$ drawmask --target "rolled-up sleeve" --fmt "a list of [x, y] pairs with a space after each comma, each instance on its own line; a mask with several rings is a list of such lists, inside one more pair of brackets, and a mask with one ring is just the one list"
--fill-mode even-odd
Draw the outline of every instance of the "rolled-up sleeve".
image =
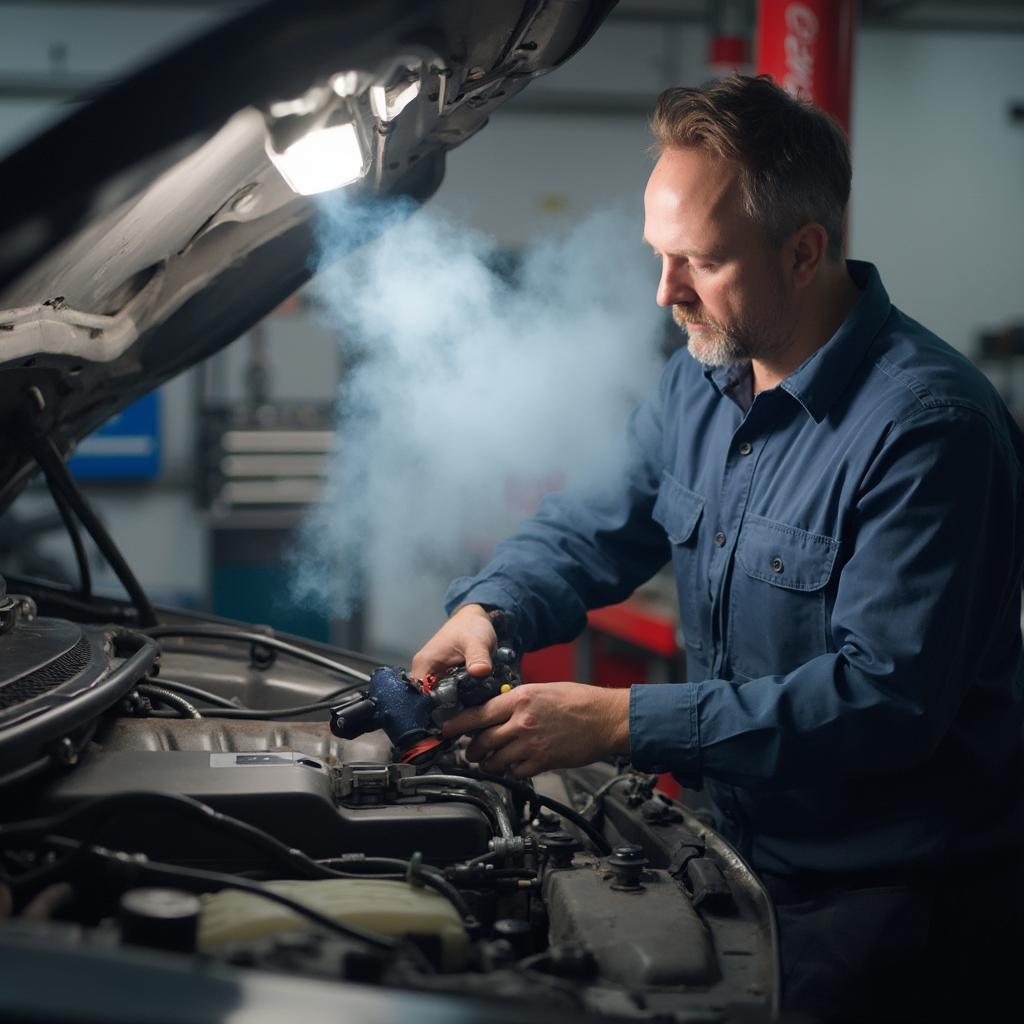
[[629, 714], [630, 742], [630, 758], [632, 765], [642, 771], [653, 773], [670, 772], [689, 789], [701, 789], [701, 744], [698, 699], [699, 682], [683, 685], [640, 685], [631, 687]]

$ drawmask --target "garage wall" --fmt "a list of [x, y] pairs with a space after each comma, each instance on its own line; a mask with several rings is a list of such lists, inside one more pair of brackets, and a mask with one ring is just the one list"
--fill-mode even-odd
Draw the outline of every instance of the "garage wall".
[[1024, 121], [1010, 122], [1010, 104], [1024, 102], [1024, 35], [885, 32], [870, 30], [861, 33], [856, 68], [852, 137], [855, 173], [851, 212], [851, 255], [877, 262], [894, 302], [959, 348], [973, 355], [978, 332], [1024, 319]]
[[[93, 5], [21, 2], [5, 2], [0, 3], [0, 79], [7, 85], [42, 85], [48, 78], [52, 84], [100, 83], [182, 42], [220, 20], [230, 7], [188, 7], [136, 6], [114, 3]], [[9, 88], [0, 97], [0, 153], [17, 144], [18, 140], [39, 130], [44, 124], [61, 116], [65, 106], [58, 101], [13, 95]]]
[[[877, 261], [895, 302], [969, 353], [979, 331], [1024, 318], [1020, 268], [1024, 251], [1024, 127], [1008, 120], [1008, 103], [1024, 100], [1024, 35], [865, 30], [858, 35], [852, 129], [855, 171], [850, 255]], [[636, 235], [621, 239], [622, 260], [645, 258], [639, 245], [641, 191], [650, 166], [645, 112], [654, 94], [666, 83], [697, 84], [707, 76], [702, 60], [707, 38], [700, 25], [609, 24], [573, 62], [527, 90], [521, 107], [498, 113], [484, 132], [450, 155], [448, 176], [434, 203], [453, 217], [490, 233], [504, 247], [515, 248], [610, 204], [623, 203], [636, 210]], [[109, 76], [222, 15], [224, 9], [0, 3], [0, 80]], [[182, 379], [165, 389], [164, 445], [168, 458], [166, 479], [148, 490], [99, 490], [96, 501], [141, 577], [159, 595], [200, 598], [205, 585], [204, 522], [187, 497], [193, 434], [188, 380]], [[320, 395], [331, 364], [331, 338], [322, 329], [300, 319], [270, 327], [281, 393]], [[10, 89], [0, 95], [0, 153], [30, 129], [63, 110], [55, 100], [15, 98]], [[383, 611], [370, 630], [382, 646], [393, 646], [395, 625]], [[439, 590], [422, 611], [423, 630], [440, 614]], [[582, 104], [600, 108], [602, 97], [612, 102], [613, 112], [567, 113]], [[390, 607], [383, 593], [376, 606]]]
[[[1024, 102], [1024, 34], [861, 30], [857, 38], [851, 134], [854, 168], [849, 255], [877, 263], [894, 301], [963, 351], [973, 353], [977, 332], [1024, 318], [1024, 123], [1009, 118], [1010, 104]], [[644, 116], [572, 118], [535, 112], [519, 115], [511, 104], [479, 137], [451, 155], [447, 179], [437, 198], [457, 216], [467, 216], [509, 244], [521, 244], [547, 225], [621, 198], [636, 204], [639, 217], [642, 188], [650, 163], [644, 152], [648, 143]], [[617, 96], [648, 96], [661, 84], [651, 81], [657, 47], [647, 33], [607, 30], [608, 49], [616, 52], [613, 81]], [[704, 36], [699, 29], [676, 30], [676, 41], [693, 62], [679, 61], [677, 83], [697, 84], [705, 77], [700, 58]], [[569, 65], [541, 83], [537, 91], [556, 105], [560, 96], [586, 88]], [[610, 81], [590, 68], [590, 88], [603, 92]], [[627, 36], [635, 49], [613, 45]]]

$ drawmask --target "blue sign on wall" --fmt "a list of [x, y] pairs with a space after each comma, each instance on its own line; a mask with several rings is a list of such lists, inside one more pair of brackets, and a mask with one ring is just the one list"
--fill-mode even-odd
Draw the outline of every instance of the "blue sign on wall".
[[75, 477], [80, 480], [149, 480], [155, 478], [160, 471], [159, 396], [155, 391], [125, 409], [80, 442], [68, 464]]

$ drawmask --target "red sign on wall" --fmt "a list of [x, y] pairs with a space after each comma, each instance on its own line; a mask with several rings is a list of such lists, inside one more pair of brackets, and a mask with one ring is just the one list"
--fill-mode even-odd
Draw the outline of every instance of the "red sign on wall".
[[848, 132], [849, 128], [852, 70], [852, 49], [856, 10], [856, 0], [759, 0], [757, 36], [757, 72], [769, 74], [791, 94], [808, 99], [817, 106], [835, 116]]

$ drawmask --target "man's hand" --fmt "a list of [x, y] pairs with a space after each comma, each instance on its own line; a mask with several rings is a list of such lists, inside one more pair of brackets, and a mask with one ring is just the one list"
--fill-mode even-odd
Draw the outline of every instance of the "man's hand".
[[573, 682], [523, 684], [477, 707], [466, 710], [443, 725], [443, 734], [448, 739], [463, 733], [477, 733], [466, 752], [470, 760], [478, 761], [484, 770], [498, 774], [508, 771], [516, 777], [525, 778], [547, 770], [582, 766], [611, 755], [629, 753], [629, 689], [605, 689]]
[[492, 667], [492, 655], [497, 643], [496, 633], [489, 615], [479, 604], [469, 604], [458, 609], [413, 658], [410, 668], [411, 675], [417, 679], [423, 679], [429, 674], [441, 675], [448, 669], [456, 665], [465, 664], [470, 675], [483, 678], [490, 674]]

